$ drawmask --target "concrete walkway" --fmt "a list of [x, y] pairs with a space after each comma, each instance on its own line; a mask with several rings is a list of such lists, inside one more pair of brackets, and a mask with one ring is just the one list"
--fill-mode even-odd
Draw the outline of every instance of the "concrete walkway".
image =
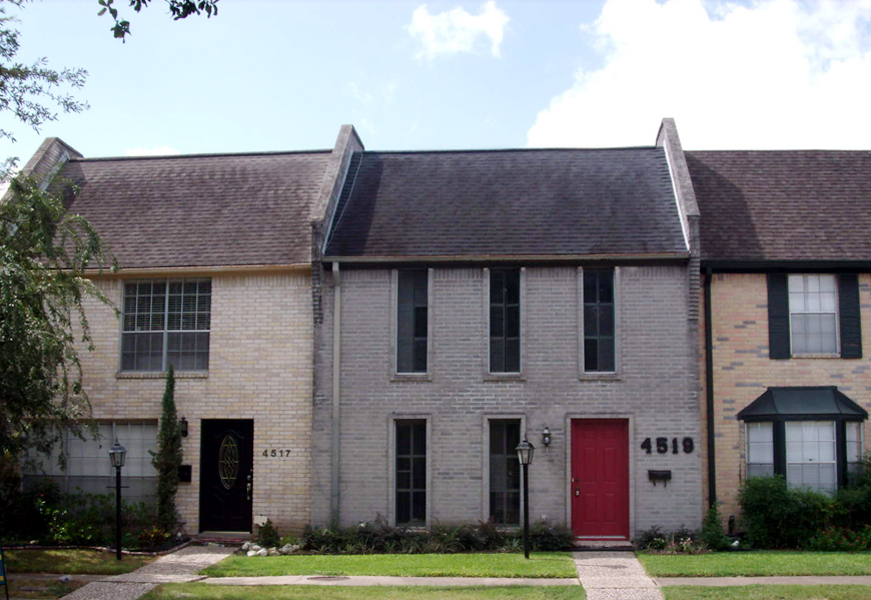
[[649, 577], [633, 552], [598, 551], [596, 552], [574, 552], [573, 556], [580, 581], [586, 592], [587, 600], [663, 600], [663, 597], [655, 581]]
[[92, 582], [64, 597], [63, 600], [135, 600], [161, 583], [177, 583], [201, 580], [203, 576], [197, 575], [198, 571], [221, 560], [234, 552], [236, 548], [189, 546], [177, 552], [164, 556], [149, 564], [128, 574], [104, 577], [98, 581]]

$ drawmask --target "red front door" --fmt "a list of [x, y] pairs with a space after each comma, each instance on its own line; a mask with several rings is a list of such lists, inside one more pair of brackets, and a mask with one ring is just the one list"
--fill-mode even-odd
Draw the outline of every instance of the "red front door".
[[629, 495], [628, 420], [594, 419], [578, 419], [572, 421], [572, 463], [571, 474], [572, 528], [576, 536], [591, 539], [629, 539]]

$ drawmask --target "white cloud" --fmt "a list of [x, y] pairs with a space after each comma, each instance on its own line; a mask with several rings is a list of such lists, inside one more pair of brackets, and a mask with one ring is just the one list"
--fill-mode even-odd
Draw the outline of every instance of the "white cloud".
[[418, 58], [431, 60], [440, 55], [477, 52], [489, 42], [489, 52], [495, 57], [500, 57], [500, 47], [509, 18], [506, 13], [497, 6], [495, 0], [489, 0], [481, 8], [478, 14], [474, 15], [459, 7], [437, 14], [430, 14], [425, 4], [420, 6], [414, 11], [411, 23], [408, 28], [409, 33], [420, 42], [422, 47], [417, 54]]
[[578, 70], [573, 85], [542, 110], [528, 133], [528, 146], [615, 146], [652, 144], [661, 117], [675, 117], [684, 146], [691, 149], [778, 148], [871, 148], [871, 110], [867, 107], [871, 91], [871, 0], [848, 2], [830, 0], [801, 3], [785, 0], [746, 4], [712, 4], [699, 0], [608, 0], [596, 22], [581, 27], [603, 59], [603, 67], [588, 72]]
[[150, 148], [138, 147], [125, 150], [125, 156], [152, 156], [175, 155], [181, 154], [179, 150], [168, 146], [155, 146]]

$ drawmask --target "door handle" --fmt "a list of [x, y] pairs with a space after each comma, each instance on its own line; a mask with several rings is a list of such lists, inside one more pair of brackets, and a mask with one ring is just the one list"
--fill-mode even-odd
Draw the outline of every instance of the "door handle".
[[580, 492], [579, 488], [575, 488], [574, 493], [575, 497], [579, 497], [580, 496]]
[[246, 497], [247, 501], [251, 501], [252, 497], [252, 474], [249, 473], [247, 477], [246, 490]]

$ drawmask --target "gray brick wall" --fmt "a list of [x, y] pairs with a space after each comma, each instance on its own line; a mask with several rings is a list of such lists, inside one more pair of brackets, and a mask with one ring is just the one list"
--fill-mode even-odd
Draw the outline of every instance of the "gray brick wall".
[[[569, 522], [568, 434], [572, 417], [628, 417], [630, 425], [630, 528], [634, 532], [658, 525], [666, 529], [698, 526], [701, 518], [701, 446], [698, 395], [697, 326], [690, 313], [687, 266], [621, 266], [618, 281], [620, 371], [615, 379], [586, 379], [579, 371], [579, 271], [574, 267], [527, 267], [525, 277], [524, 316], [526, 345], [522, 381], [491, 381], [485, 378], [484, 270], [480, 268], [435, 268], [430, 312], [434, 333], [430, 381], [394, 381], [390, 376], [391, 271], [387, 269], [342, 270], [340, 522], [348, 524], [392, 515], [391, 419], [424, 415], [430, 423], [428, 512], [432, 522], [475, 521], [486, 518], [486, 419], [507, 415], [523, 417], [531, 441], [539, 447], [530, 474], [531, 518]], [[312, 518], [316, 524], [330, 519], [330, 418], [333, 299], [331, 274], [324, 277], [324, 320], [317, 335], [313, 447]], [[639, 446], [645, 437], [694, 438], [694, 453], [646, 454]], [[647, 469], [672, 469], [673, 478], [666, 487], [649, 482]], [[541, 430], [548, 425], [554, 436], [548, 451], [541, 446]]]

